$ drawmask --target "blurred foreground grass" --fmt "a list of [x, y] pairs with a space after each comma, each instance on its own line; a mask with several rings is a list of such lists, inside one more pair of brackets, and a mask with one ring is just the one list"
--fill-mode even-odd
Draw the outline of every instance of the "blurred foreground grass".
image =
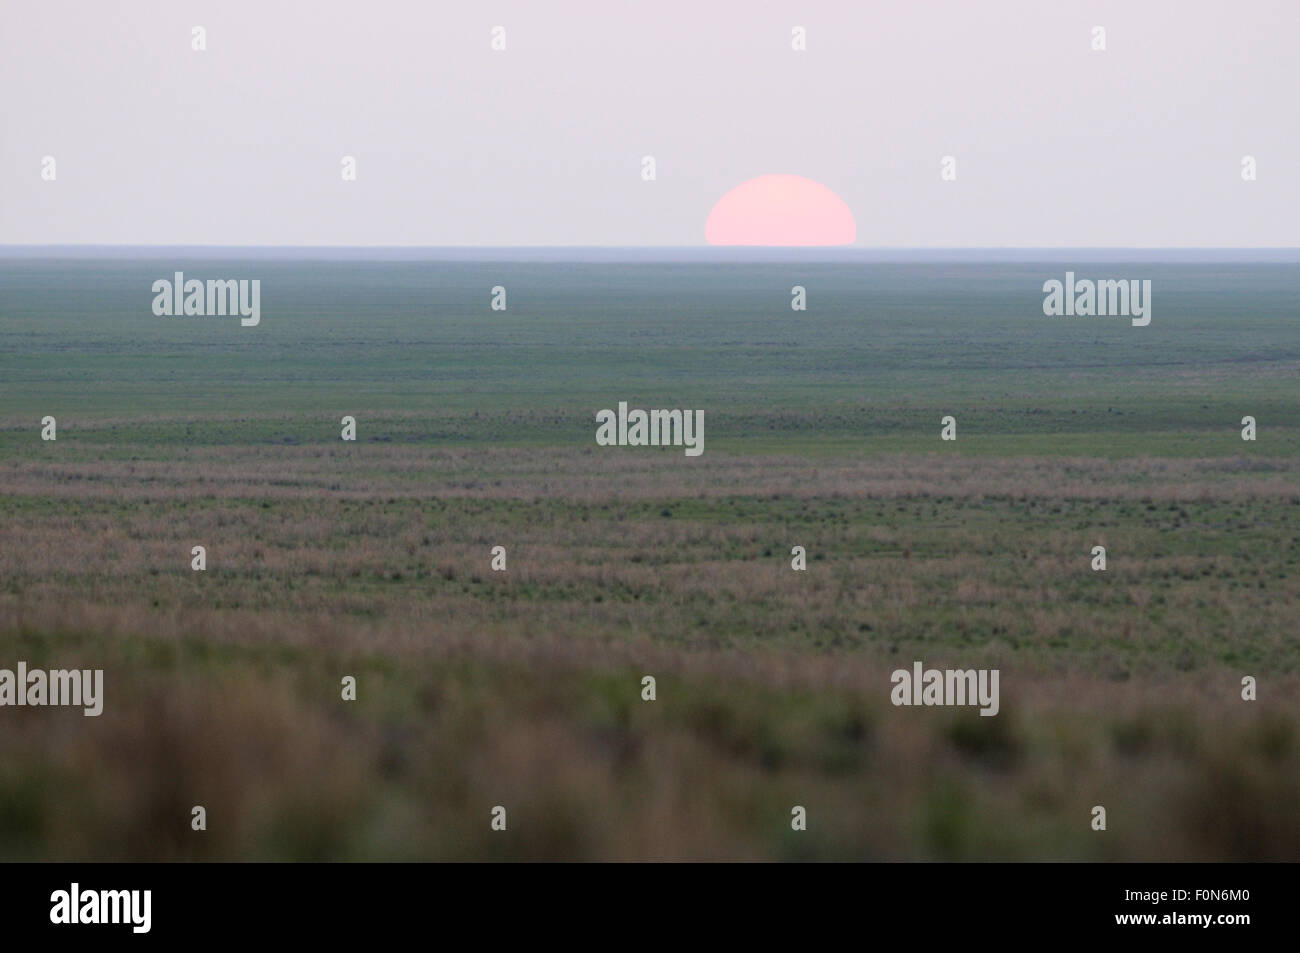
[[[1234, 673], [1220, 671], [1140, 686], [1081, 678], [1028, 679], [1004, 669], [1001, 714], [984, 719], [973, 709], [906, 709], [887, 704], [888, 670], [850, 662], [828, 667], [785, 656], [671, 655], [636, 668], [613, 656], [590, 663], [570, 654], [522, 644], [484, 659], [413, 648], [394, 655], [260, 643], [40, 632], [5, 626], [0, 655], [34, 665], [105, 667], [107, 704], [97, 719], [72, 709], [10, 709], [0, 741], [0, 852], [5, 860], [92, 859], [424, 860], [551, 859], [872, 859], [1285, 860], [1300, 854], [1300, 758], [1295, 677], [1266, 683], [1258, 703], [1241, 703]], [[190, 809], [198, 803], [207, 809], [208, 831], [190, 831]], [[358, 677], [357, 701], [340, 700], [342, 674]], [[493, 806], [507, 807], [508, 831], [488, 829]], [[657, 675], [657, 701], [640, 699], [642, 675]], [[1109, 830], [1090, 831], [1090, 810], [1106, 806]], [[808, 831], [790, 830], [792, 806], [808, 809]]]

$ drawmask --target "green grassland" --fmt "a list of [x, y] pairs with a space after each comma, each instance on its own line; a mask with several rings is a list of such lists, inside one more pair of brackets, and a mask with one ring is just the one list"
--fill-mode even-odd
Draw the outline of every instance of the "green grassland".
[[[1079, 274], [1153, 279], [1153, 323], [1043, 317], [1041, 283], [1066, 269], [1049, 264], [923, 265], [0, 259], [0, 663], [105, 669], [106, 712], [0, 708], [0, 856], [9, 859], [1294, 859], [1300, 855], [1300, 650], [1295, 639], [1300, 581], [1300, 343], [1296, 265], [1089, 264]], [[1002, 712], [891, 707], [889, 672], [919, 659], [934, 667], [1001, 669]], [[705, 452], [595, 446], [595, 411], [618, 404], [705, 410]], [[262, 319], [153, 317], [150, 283], [183, 268], [187, 276], [261, 278]], [[189, 830], [191, 805], [208, 807], [209, 831]], [[808, 312], [789, 310], [791, 285], [808, 288]], [[489, 810], [506, 804], [510, 830], [490, 831]], [[338, 439], [343, 414], [358, 418], [357, 442]], [[1259, 701], [1240, 700], [1241, 676], [1259, 679]], [[489, 310], [491, 286], [508, 288], [509, 310]], [[790, 571], [791, 546], [807, 547], [808, 572]], [[208, 548], [207, 572], [189, 570], [191, 546]], [[809, 830], [789, 829], [793, 804], [808, 807]], [[1107, 572], [1089, 570], [1092, 546], [1107, 547]], [[1094, 804], [1107, 806], [1109, 830], [1089, 829]], [[958, 441], [938, 439], [945, 414], [957, 417]], [[40, 441], [44, 415], [58, 418], [58, 441]], [[357, 701], [338, 697], [345, 674], [358, 677]], [[1258, 419], [1258, 440], [1240, 440], [1242, 416]], [[644, 674], [658, 678], [658, 700], [640, 699]], [[508, 549], [506, 573], [489, 568], [494, 545]]]

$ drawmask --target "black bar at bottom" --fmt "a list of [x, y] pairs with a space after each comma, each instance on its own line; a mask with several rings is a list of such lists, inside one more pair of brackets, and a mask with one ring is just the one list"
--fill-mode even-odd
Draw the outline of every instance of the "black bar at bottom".
[[605, 937], [675, 935], [804, 933], [810, 939], [840, 927], [859, 937], [887, 927], [915, 933], [918, 939], [1035, 938], [1133, 934], [1147, 940], [1168, 936], [1179, 944], [1195, 937], [1231, 942], [1238, 938], [1286, 934], [1295, 870], [1292, 865], [1072, 864], [592, 865], [280, 864], [9, 864], [0, 869], [5, 939], [75, 937], [79, 943], [115, 939], [143, 942], [194, 939], [214, 941], [286, 936], [297, 942], [363, 940], [409, 931], [441, 931], [455, 924], [486, 940], [516, 929], [539, 939], [558, 932], [569, 936], [599, 927], [617, 931]]

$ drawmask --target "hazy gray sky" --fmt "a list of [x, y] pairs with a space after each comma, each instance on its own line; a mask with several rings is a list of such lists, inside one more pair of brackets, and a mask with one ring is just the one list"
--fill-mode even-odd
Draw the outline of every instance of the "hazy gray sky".
[[[686, 245], [703, 243], [707, 213], [726, 190], [761, 173], [796, 173], [827, 185], [851, 207], [860, 246], [1300, 246], [1300, 1], [1061, 2], [1057, 0], [869, 3], [852, 0], [796, 2], [390, 2], [5, 0], [0, 38], [0, 243], [463, 245]], [[939, 178], [943, 155], [957, 158], [957, 180]], [[1244, 155], [1257, 157], [1258, 181], [1242, 181]], [[357, 181], [342, 181], [342, 156], [356, 156]], [[655, 156], [657, 181], [642, 181], [641, 156]], [[790, 48], [795, 25], [807, 29], [807, 51]], [[1094, 25], [1106, 28], [1106, 52], [1091, 50]], [[193, 26], [206, 28], [206, 52], [191, 49]], [[505, 27], [506, 50], [491, 50], [492, 27]], [[55, 158], [57, 179], [41, 179], [44, 156]]]

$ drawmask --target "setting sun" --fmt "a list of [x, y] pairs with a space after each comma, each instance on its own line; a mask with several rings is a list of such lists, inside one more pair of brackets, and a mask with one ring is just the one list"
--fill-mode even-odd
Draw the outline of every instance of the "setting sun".
[[851, 244], [856, 238], [856, 225], [852, 212], [841, 198], [824, 185], [796, 175], [771, 174], [757, 177], [741, 184], [725, 194], [712, 209], [705, 226], [707, 242], [712, 245], [814, 246]]

